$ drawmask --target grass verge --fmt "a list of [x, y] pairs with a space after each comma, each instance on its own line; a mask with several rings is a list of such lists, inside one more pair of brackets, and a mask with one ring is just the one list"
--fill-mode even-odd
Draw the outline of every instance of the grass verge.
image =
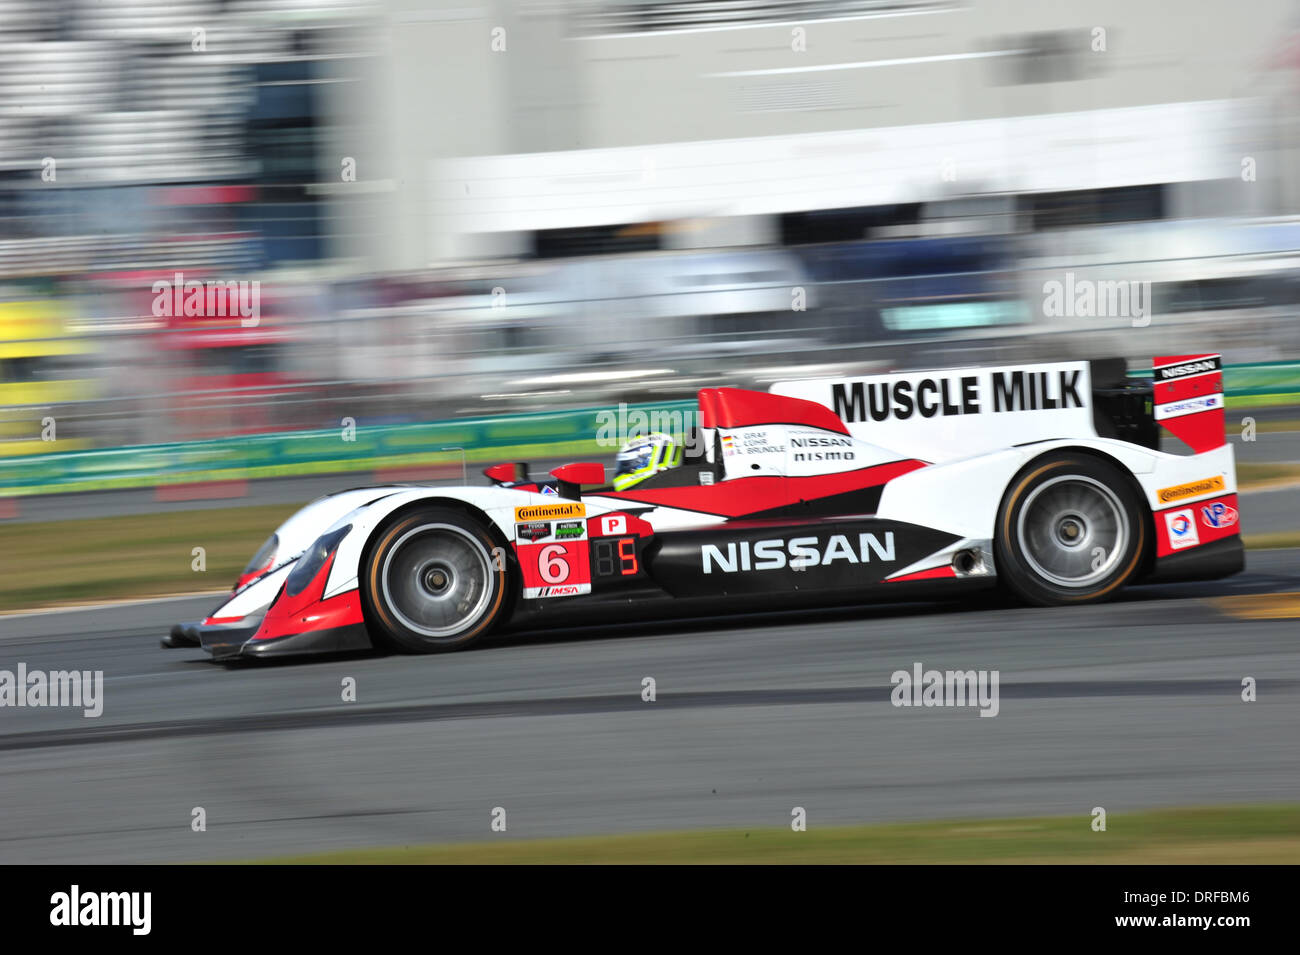
[[[263, 541], [299, 504], [209, 509], [25, 524], [0, 524], [0, 610], [25, 609], [84, 601], [163, 595], [229, 588]], [[195, 547], [202, 547], [206, 571], [195, 570]]]
[[1300, 482], [1300, 462], [1275, 462], [1271, 463], [1237, 462], [1236, 469], [1238, 482], [1240, 490], [1249, 490], [1295, 482]]
[[1249, 806], [1162, 810], [1109, 815], [1106, 832], [1093, 832], [1087, 811], [1074, 816], [834, 827], [820, 827], [813, 822], [805, 833], [786, 829], [712, 830], [595, 837], [376, 848], [258, 860], [273, 864], [594, 864], [674, 863], [678, 864], [1043, 863], [1077, 864], [1300, 863], [1300, 806]]

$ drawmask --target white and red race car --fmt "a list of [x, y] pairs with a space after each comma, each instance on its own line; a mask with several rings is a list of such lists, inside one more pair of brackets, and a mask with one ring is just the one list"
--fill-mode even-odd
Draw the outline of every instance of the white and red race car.
[[[626, 617], [628, 606], [667, 601], [699, 613], [882, 600], [903, 601], [998, 585], [1031, 604], [1062, 606], [1105, 599], [1130, 582], [1219, 578], [1243, 569], [1233, 451], [1225, 438], [1221, 360], [1216, 354], [1156, 358], [1153, 382], [1129, 380], [1122, 360], [1078, 361], [780, 382], [766, 392], [713, 387], [699, 392], [699, 414], [682, 461], [622, 491], [606, 485], [601, 464], [568, 464], [535, 481], [519, 463], [491, 466], [486, 487], [379, 486], [349, 490], [313, 501], [283, 524], [259, 551], [231, 594], [203, 621], [174, 627], [165, 645], [200, 645], [218, 659], [387, 647], [415, 653], [462, 649], [503, 626], [533, 628], [564, 619], [564, 611], [586, 608]], [[1159, 448], [1162, 430], [1184, 445], [1175, 453]]]

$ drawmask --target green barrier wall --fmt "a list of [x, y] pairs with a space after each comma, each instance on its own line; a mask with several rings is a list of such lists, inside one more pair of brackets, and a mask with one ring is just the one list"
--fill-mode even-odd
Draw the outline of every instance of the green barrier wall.
[[679, 433], [694, 420], [696, 402], [683, 401], [519, 415], [477, 418], [414, 424], [271, 434], [226, 439], [26, 456], [0, 460], [0, 496], [160, 485], [164, 484], [346, 472], [442, 463], [461, 463], [461, 452], [439, 449], [464, 448], [466, 461], [476, 463], [613, 453], [628, 430], [660, 429]]

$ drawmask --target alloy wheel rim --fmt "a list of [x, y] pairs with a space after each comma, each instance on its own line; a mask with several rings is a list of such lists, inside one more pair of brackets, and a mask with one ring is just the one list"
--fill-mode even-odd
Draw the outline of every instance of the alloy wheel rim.
[[1071, 589], [1087, 588], [1109, 576], [1127, 548], [1131, 531], [1127, 512], [1113, 491], [1097, 480], [1081, 475], [1055, 477], [1034, 488], [1020, 508], [1016, 531], [1020, 551], [1031, 568], [1040, 578], [1060, 587]]
[[386, 605], [405, 627], [424, 636], [437, 639], [456, 635], [481, 617], [491, 597], [490, 557], [480, 541], [462, 528], [449, 524], [433, 523], [411, 528], [390, 548], [381, 567], [380, 584]]

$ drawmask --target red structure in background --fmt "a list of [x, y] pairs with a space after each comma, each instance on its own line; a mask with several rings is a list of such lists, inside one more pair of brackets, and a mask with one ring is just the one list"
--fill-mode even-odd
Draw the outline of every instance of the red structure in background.
[[240, 279], [208, 269], [162, 271], [155, 269], [99, 275], [117, 294], [115, 312], [143, 334], [135, 335], [140, 393], [165, 394], [166, 440], [189, 440], [292, 429], [312, 424], [313, 388], [292, 370], [293, 349], [304, 340], [305, 333], [292, 322], [287, 298], [277, 290]]

